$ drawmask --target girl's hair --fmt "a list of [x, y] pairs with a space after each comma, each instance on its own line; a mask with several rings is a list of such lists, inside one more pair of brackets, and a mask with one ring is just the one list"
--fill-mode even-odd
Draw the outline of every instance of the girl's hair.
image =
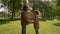
[[39, 15], [39, 11], [35, 10], [35, 12], [38, 16]]

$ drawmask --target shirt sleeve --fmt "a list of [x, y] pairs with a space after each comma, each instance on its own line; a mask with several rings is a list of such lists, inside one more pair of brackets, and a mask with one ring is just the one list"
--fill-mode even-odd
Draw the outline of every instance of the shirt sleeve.
[[28, 23], [29, 23], [27, 15], [24, 13], [23, 12], [23, 17], [27, 24]]

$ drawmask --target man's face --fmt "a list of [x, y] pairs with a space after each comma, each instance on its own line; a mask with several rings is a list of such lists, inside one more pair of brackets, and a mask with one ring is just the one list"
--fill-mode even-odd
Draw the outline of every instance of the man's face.
[[25, 8], [26, 12], [28, 9], [29, 8]]

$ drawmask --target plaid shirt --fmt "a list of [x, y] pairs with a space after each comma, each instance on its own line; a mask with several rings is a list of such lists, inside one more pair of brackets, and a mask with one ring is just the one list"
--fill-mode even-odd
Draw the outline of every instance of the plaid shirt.
[[39, 27], [38, 15], [35, 15], [34, 22], [34, 28], [36, 29], [40, 28]]
[[26, 12], [22, 12], [21, 15], [21, 24], [26, 24], [26, 26], [29, 22], [28, 21], [27, 13]]

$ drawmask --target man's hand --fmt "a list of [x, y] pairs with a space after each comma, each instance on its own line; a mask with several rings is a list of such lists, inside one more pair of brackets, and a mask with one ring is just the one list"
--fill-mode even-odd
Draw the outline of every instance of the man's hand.
[[33, 21], [32, 23], [34, 23]]
[[30, 25], [32, 22], [29, 22]]
[[29, 22], [30, 24], [35, 22]]

